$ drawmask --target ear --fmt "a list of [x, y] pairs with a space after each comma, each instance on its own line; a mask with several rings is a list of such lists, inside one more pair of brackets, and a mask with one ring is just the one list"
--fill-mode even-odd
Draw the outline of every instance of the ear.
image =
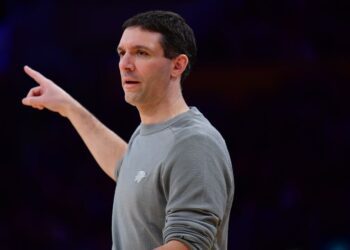
[[183, 54], [181, 54], [177, 56], [177, 57], [173, 59], [173, 66], [171, 74], [171, 76], [175, 78], [180, 77], [185, 70], [189, 62], [187, 55]]

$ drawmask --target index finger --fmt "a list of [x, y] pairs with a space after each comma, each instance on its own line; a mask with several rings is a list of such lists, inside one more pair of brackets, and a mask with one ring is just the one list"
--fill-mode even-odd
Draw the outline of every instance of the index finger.
[[26, 65], [25, 67], [24, 65], [24, 71], [33, 79], [40, 85], [41, 85], [46, 81], [48, 81], [48, 79], [42, 75], [42, 74], [37, 71], [33, 70], [33, 69]]

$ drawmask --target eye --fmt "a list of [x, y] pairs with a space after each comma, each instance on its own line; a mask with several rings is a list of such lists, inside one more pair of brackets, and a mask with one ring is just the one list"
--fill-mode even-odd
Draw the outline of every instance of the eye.
[[126, 52], [122, 50], [118, 50], [117, 53], [119, 56], [120, 57], [122, 57], [125, 53]]
[[139, 56], [148, 56], [149, 55], [146, 51], [142, 50], [139, 50], [135, 53]]

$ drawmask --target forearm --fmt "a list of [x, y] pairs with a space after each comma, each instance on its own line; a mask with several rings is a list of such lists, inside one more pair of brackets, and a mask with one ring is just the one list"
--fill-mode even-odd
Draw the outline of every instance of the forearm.
[[127, 149], [127, 143], [116, 134], [109, 129], [80, 104], [74, 100], [69, 106], [67, 113], [67, 117], [70, 121], [79, 134], [93, 156], [99, 165], [106, 174], [115, 180], [115, 176], [114, 176], [116, 164], [124, 155]]
[[161, 246], [153, 250], [190, 250], [190, 248], [185, 244], [181, 242], [176, 240], [171, 240], [173, 241], [170, 241], [164, 245]]

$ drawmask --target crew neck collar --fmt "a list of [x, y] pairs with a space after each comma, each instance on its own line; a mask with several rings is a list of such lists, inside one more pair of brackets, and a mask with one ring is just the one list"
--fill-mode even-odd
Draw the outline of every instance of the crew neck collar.
[[159, 123], [155, 124], [145, 124], [141, 123], [140, 126], [140, 135], [147, 135], [155, 133], [167, 128], [168, 127], [172, 125], [174, 123], [189, 116], [197, 114], [200, 114], [199, 110], [195, 107], [190, 107], [188, 111], [182, 113], [164, 122]]

